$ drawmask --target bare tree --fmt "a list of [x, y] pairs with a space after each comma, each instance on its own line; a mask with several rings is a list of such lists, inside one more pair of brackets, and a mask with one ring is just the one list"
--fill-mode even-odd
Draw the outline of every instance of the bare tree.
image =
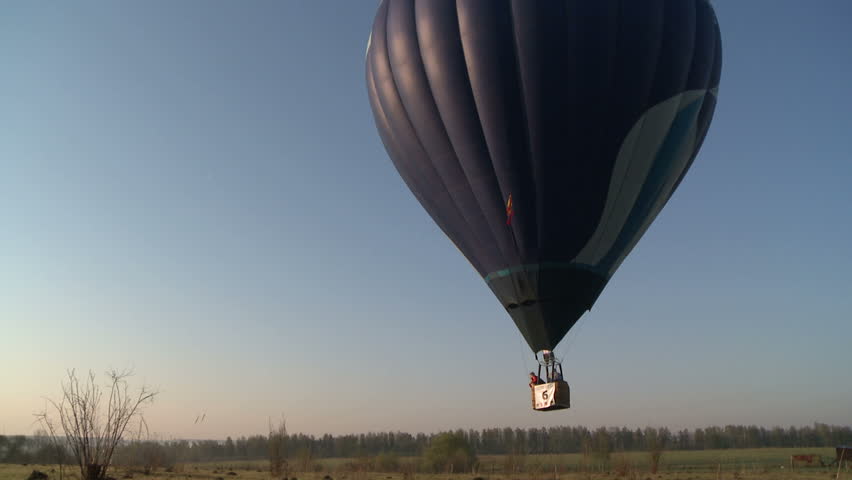
[[[92, 371], [83, 381], [76, 376], [75, 370], [69, 370], [67, 382], [62, 383], [62, 398], [59, 402], [47, 399], [58, 417], [58, 429], [55, 419], [45, 410], [36, 414], [37, 419], [49, 433], [54, 443], [58, 446], [62, 441], [72, 453], [79, 467], [82, 480], [103, 480], [110, 465], [114, 452], [131, 421], [137, 420], [142, 421], [142, 411], [145, 405], [152, 402], [157, 393], [144, 386], [136, 393], [131, 393], [126, 379], [132, 375], [130, 370], [120, 371], [112, 370], [107, 373], [106, 389], [102, 389]], [[104, 393], [108, 394], [107, 403], [103, 405]], [[57, 434], [60, 427], [64, 436], [60, 438]]]
[[276, 426], [269, 419], [269, 435], [268, 442], [270, 465], [270, 472], [273, 478], [283, 474], [284, 478], [289, 477], [289, 464], [287, 460], [288, 452], [286, 423], [283, 417]]
[[656, 474], [658, 471], [661, 459], [665, 449], [667, 438], [660, 430], [650, 429], [646, 429], [646, 440], [650, 457], [650, 470], [652, 474]]

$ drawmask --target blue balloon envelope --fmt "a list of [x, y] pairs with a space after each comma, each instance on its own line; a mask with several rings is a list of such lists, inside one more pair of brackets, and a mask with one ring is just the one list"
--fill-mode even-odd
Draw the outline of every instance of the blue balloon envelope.
[[552, 350], [582, 315], [590, 309], [611, 277], [673, 194], [693, 162], [711, 123], [720, 81], [722, 53], [720, 31], [713, 8], [707, 0], [383, 0], [376, 15], [366, 55], [366, 85], [377, 129], [399, 174], [429, 214], [472, 264], [506, 309], [533, 351]]

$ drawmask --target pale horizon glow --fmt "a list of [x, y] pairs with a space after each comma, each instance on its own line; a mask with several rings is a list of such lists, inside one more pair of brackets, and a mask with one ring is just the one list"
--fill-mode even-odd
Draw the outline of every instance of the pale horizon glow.
[[364, 52], [377, 2], [257, 1], [249, 6], [222, 1], [157, 2], [4, 3], [0, 10], [0, 398], [0, 434], [31, 434], [44, 396], [57, 398], [65, 372], [133, 368], [135, 385], [144, 382], [162, 392], [146, 414], [152, 432], [163, 438], [211, 439], [266, 433], [269, 418], [286, 417], [289, 431], [318, 435], [387, 431], [434, 432], [447, 429], [563, 425], [691, 428], [731, 424], [780, 425], [849, 424], [852, 414], [852, 384], [848, 380], [852, 301], [852, 187], [852, 62], [848, 62], [850, 1], [715, 0], [724, 41], [724, 64], [716, 116], [700, 155], [678, 191], [595, 304], [557, 349], [572, 387], [572, 409], [553, 413], [531, 412], [526, 373], [533, 368], [532, 356], [511, 321], [478, 275], [427, 216], [393, 169], [374, 127], [364, 84]]

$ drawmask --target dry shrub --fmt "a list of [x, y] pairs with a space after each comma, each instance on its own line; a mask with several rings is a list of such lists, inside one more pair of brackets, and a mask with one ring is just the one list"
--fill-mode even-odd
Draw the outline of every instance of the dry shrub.
[[130, 391], [127, 379], [132, 375], [132, 371], [108, 371], [105, 389], [97, 380], [94, 372], [89, 372], [88, 376], [80, 379], [73, 369], [67, 372], [67, 382], [62, 383], [62, 396], [59, 401], [48, 400], [51, 412], [47, 408], [36, 415], [37, 420], [48, 433], [52, 444], [57, 447], [62, 445], [73, 454], [81, 477], [86, 480], [104, 480], [113, 460], [113, 456], [131, 422], [139, 420], [141, 429], [144, 422], [142, 412], [158, 393], [144, 386], [134, 393]]
[[518, 472], [523, 472], [526, 464], [526, 455], [520, 454], [511, 453], [503, 457], [503, 465], [502, 465], [504, 474], [512, 474]]
[[403, 480], [414, 480], [415, 475], [416, 471], [416, 463], [410, 461], [405, 462], [400, 462], [399, 470], [402, 474]]
[[286, 422], [283, 417], [276, 426], [269, 419], [269, 429], [268, 446], [269, 452], [270, 472], [273, 477], [283, 476], [288, 477], [290, 472], [289, 464], [287, 460], [288, 452], [288, 439], [286, 427]]
[[31, 474], [27, 477], [27, 480], [46, 480], [49, 478], [47, 474], [37, 470], [33, 470]]
[[613, 471], [616, 476], [629, 479], [630, 480], [638, 480], [638, 472], [635, 465], [631, 462], [627, 456], [623, 454], [619, 454], [613, 457]]
[[375, 457], [375, 467], [377, 471], [382, 472], [398, 472], [400, 468], [400, 464], [399, 459], [397, 455], [393, 453], [382, 453]]
[[348, 474], [349, 475], [342, 475], [341, 478], [353, 480], [369, 480], [368, 472], [372, 471], [373, 463], [373, 459], [365, 455], [351, 461], [347, 462], [342, 465], [339, 470]]
[[663, 453], [661, 449], [659, 450], [655, 450], [650, 452], [650, 466], [652, 474], [656, 474], [658, 471], [661, 458]]

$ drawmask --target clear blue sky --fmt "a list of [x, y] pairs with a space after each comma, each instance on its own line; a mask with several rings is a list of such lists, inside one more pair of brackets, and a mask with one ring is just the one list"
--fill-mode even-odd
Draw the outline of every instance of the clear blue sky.
[[[852, 186], [852, 3], [846, 0], [715, 0], [724, 39], [725, 57], [719, 105], [707, 141], [685, 182], [588, 314], [558, 349], [573, 389], [572, 410], [547, 415], [530, 412], [526, 374], [532, 367], [531, 357], [513, 324], [473, 269], [430, 220], [396, 174], [375, 131], [364, 87], [364, 53], [376, 1], [178, 1], [176, 2], [2, 2], [0, 16], [0, 433], [29, 433], [43, 395], [56, 397], [65, 368], [102, 370], [132, 366], [142, 380], [163, 391], [147, 416], [153, 430], [165, 436], [217, 438], [265, 431], [268, 416], [286, 415], [291, 432], [332, 433], [561, 424], [693, 427], [729, 423], [781, 424], [848, 423], [852, 417], [852, 385], [849, 381], [852, 341]], [[204, 425], [192, 424], [199, 412], [208, 413]]]

